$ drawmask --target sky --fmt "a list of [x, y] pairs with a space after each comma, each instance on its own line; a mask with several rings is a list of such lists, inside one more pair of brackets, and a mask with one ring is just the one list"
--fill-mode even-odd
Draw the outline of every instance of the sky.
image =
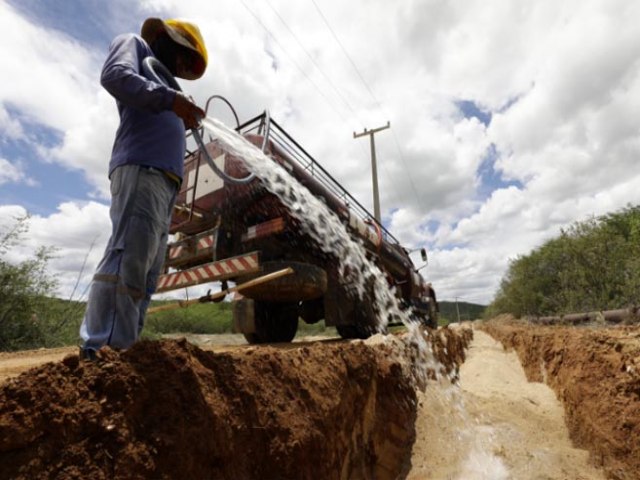
[[[103, 252], [110, 231], [108, 165], [118, 119], [115, 102], [98, 82], [111, 39], [122, 32], [138, 33], [145, 17], [184, 18], [199, 24], [211, 59], [205, 75], [197, 81], [181, 81], [182, 88], [202, 106], [210, 95], [223, 95], [233, 104], [242, 122], [265, 110], [368, 209], [373, 210], [369, 137], [354, 139], [353, 133], [391, 124], [375, 136], [383, 224], [409, 249], [428, 248], [430, 264], [420, 272], [432, 283], [440, 299], [490, 303], [511, 260], [526, 254], [574, 223], [640, 202], [640, 2], [633, 0], [405, 0], [393, 2], [378, 0], [216, 0], [0, 0], [0, 58], [0, 231], [6, 231], [19, 216], [30, 215], [28, 236], [8, 254], [11, 261], [26, 260], [40, 245], [57, 248], [49, 270], [59, 282], [58, 295], [68, 297], [84, 291]], [[230, 123], [228, 111], [218, 105], [209, 114]]]

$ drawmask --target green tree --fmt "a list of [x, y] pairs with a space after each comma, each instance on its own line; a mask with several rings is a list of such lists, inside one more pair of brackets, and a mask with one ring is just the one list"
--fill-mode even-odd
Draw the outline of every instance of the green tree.
[[545, 315], [620, 308], [640, 304], [640, 206], [630, 206], [620, 211], [574, 224], [561, 232], [560, 236], [547, 242], [527, 255], [519, 257], [511, 262], [492, 303], [487, 310], [486, 316], [509, 312], [516, 316], [533, 315]]
[[52, 254], [52, 249], [43, 247], [38, 249], [32, 258], [21, 262], [13, 263], [6, 259], [9, 250], [19, 244], [28, 228], [28, 216], [17, 218], [14, 225], [0, 235], [0, 350], [12, 350], [42, 345], [47, 332], [43, 328], [40, 318], [50, 303], [50, 298], [56, 290], [56, 283], [47, 272], [47, 266]]

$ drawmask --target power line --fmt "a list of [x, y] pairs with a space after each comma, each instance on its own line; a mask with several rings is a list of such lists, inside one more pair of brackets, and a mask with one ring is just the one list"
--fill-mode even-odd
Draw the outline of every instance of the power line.
[[[350, 63], [377, 106], [381, 113], [386, 114], [382, 106], [369, 85], [364, 78], [360, 71], [331, 26], [322, 11], [314, 0], [311, 0], [317, 11], [339, 46]], [[407, 165], [398, 139], [393, 128], [392, 131], [395, 144], [406, 171], [411, 187], [416, 199], [419, 203], [420, 198], [417, 192]]]
[[362, 123], [354, 109], [329, 77], [325, 73], [323, 69], [318, 64], [313, 57], [304, 46], [295, 33], [283, 18], [268, 0], [265, 0], [265, 2], [278, 18], [297, 42], [299, 46], [333, 89], [337, 95], [348, 109], [350, 110], [354, 117], [358, 122]]
[[302, 68], [278, 40], [275, 36], [252, 9], [242, 0], [241, 2], [245, 8], [263, 28], [289, 58], [296, 67], [316, 89], [321, 95], [327, 103], [341, 118], [344, 122], [348, 124], [342, 114], [337, 110], [333, 104], [320, 88]]
[[[255, 12], [242, 0], [241, 2], [245, 8], [276, 43], [296, 67], [307, 79], [327, 102], [327, 103], [338, 115], [345, 125], [349, 126], [349, 123], [342, 114], [332, 103], [322, 91], [319, 86], [315, 83], [289, 53], [265, 24], [261, 20]], [[329, 79], [329, 83], [333, 85], [335, 90], [347, 105], [356, 120], [360, 122], [355, 112], [348, 102], [347, 102], [332, 83]], [[269, 5], [291, 33], [297, 39], [295, 35], [278, 13]], [[321, 72], [328, 80], [328, 78], [314, 60], [311, 58], [314, 64]], [[361, 144], [360, 149], [364, 158], [366, 158], [366, 152]], [[311, 57], [302, 45], [301, 48]], [[301, 43], [299, 40], [297, 40], [300, 45]]]
[[[299, 46], [333, 89], [337, 95], [342, 101], [352, 114], [355, 120], [360, 124], [365, 125], [362, 121], [355, 110], [336, 86], [329, 76], [324, 71], [304, 46], [299, 38], [288, 24], [275, 8], [271, 4], [268, 0], [265, 0], [266, 3], [297, 42]], [[384, 168], [388, 178], [392, 178], [387, 171], [385, 163], [381, 166]], [[367, 154], [361, 144], [360, 146], [363, 156]], [[380, 221], [379, 217], [377, 221]]]
[[[314, 87], [327, 103], [338, 115], [344, 123], [348, 125], [347, 121], [340, 111], [334, 105], [325, 94], [322, 90], [310, 77], [284, 46], [276, 37], [274, 33], [269, 29], [255, 12], [246, 4], [244, 0], [241, 0], [242, 5], [253, 17], [287, 56], [294, 65]], [[357, 113], [322, 69], [304, 47], [301, 42], [286, 22], [272, 6], [265, 0], [268, 5], [296, 40], [302, 49], [307, 55], [332, 87], [340, 98], [350, 111], [355, 119], [360, 123], [364, 123], [358, 117]], [[367, 156], [363, 146], [359, 145], [363, 156]], [[386, 170], [386, 165], [384, 164], [381, 166]], [[391, 178], [387, 171], [387, 177]]]
[[382, 111], [380, 104], [373, 93], [371, 89], [360, 72], [355, 63], [344, 47], [342, 43], [317, 4], [315, 0], [311, 0], [322, 19], [329, 30], [347, 58], [356, 72], [362, 82], [368, 90], [374, 100], [377, 104]]

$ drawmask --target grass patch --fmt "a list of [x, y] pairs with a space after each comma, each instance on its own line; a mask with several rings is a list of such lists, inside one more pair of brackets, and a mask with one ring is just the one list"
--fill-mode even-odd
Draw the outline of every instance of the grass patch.
[[[232, 307], [230, 302], [222, 302], [220, 303], [210, 303], [196, 304], [188, 307], [154, 313], [147, 316], [146, 320], [145, 331], [148, 335], [159, 335], [169, 333], [219, 334], [224, 333], [231, 333], [232, 319]], [[152, 306], [156, 306], [173, 302], [152, 302]]]

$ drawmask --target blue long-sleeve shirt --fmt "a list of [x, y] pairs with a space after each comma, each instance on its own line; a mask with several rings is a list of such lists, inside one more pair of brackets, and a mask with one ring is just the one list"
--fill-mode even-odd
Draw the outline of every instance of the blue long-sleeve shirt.
[[133, 34], [124, 34], [115, 38], [110, 46], [108, 56], [104, 64], [101, 76], [101, 85], [115, 98], [120, 118], [120, 124], [116, 134], [109, 166], [109, 177], [116, 167], [127, 164], [143, 165], [160, 169], [182, 178], [183, 174], [183, 163], [186, 145], [184, 122], [171, 110], [176, 93], [175, 90], [147, 79], [142, 73], [142, 61], [149, 56], [153, 56], [152, 50], [142, 38]]

